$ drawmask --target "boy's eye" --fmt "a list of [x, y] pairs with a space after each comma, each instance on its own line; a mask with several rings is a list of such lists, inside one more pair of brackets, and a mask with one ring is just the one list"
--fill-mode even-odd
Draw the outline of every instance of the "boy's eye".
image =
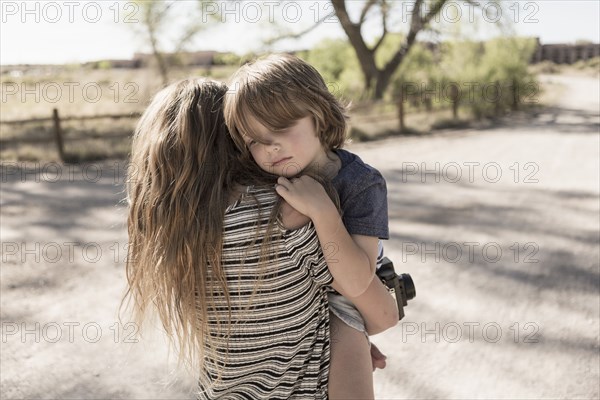
[[250, 140], [247, 142], [247, 146], [250, 147], [254, 146], [254, 145], [258, 143], [254, 140]]

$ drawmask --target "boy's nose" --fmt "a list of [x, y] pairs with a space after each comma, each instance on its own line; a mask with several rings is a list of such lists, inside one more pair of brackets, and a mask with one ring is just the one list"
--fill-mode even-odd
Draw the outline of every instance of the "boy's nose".
[[266, 148], [267, 152], [271, 153], [278, 152], [280, 149], [280, 145], [277, 143], [271, 143], [266, 146]]

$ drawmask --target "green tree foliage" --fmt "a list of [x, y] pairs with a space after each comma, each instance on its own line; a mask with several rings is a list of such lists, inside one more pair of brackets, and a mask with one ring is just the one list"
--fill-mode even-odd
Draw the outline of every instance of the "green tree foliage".
[[[518, 109], [522, 103], [534, 101], [537, 90], [535, 78], [527, 69], [536, 45], [534, 39], [509, 37], [493, 39], [486, 42], [456, 40], [435, 44], [419, 42], [414, 44], [401, 65], [394, 73], [389, 87], [384, 94], [384, 98], [394, 102], [400, 107], [400, 98], [412, 108], [424, 107], [428, 110], [452, 107], [457, 117], [459, 106], [478, 118], [499, 116], [510, 110]], [[339, 90], [340, 97], [357, 101], [368, 99], [360, 67], [352, 48], [346, 41], [327, 39], [301, 56], [317, 68], [330, 84], [330, 88]], [[382, 66], [386, 60], [405, 39], [402, 34], [389, 34], [381, 44], [376, 60]]]
[[364, 93], [364, 82], [357, 59], [351, 46], [346, 40], [340, 39], [325, 39], [312, 49], [303, 53], [298, 55], [304, 59], [318, 70], [324, 78], [330, 89], [339, 98], [360, 100]]
[[387, 94], [387, 97], [397, 101], [399, 96], [415, 105], [425, 103], [429, 108], [431, 105], [431, 97], [426, 94], [431, 92], [441, 79], [441, 72], [439, 66], [439, 55], [434, 52], [424, 43], [417, 42], [411, 49], [402, 65], [394, 74], [391, 81], [391, 87]]

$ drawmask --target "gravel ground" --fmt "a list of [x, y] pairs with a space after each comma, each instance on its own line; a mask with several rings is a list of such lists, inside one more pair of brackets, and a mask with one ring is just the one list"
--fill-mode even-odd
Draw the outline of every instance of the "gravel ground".
[[[518, 115], [502, 125], [484, 130], [449, 131], [426, 137], [395, 138], [349, 146], [367, 162], [380, 169], [388, 181], [391, 239], [385, 247], [398, 272], [411, 273], [418, 294], [406, 308], [407, 317], [396, 327], [372, 339], [388, 356], [388, 368], [375, 373], [376, 398], [385, 399], [597, 399], [600, 395], [600, 275], [599, 254], [600, 232], [600, 134], [599, 80], [584, 77], [546, 76], [543, 81], [567, 88], [556, 104], [532, 117]], [[160, 399], [191, 398], [188, 379], [178, 373], [155, 324], [150, 324], [142, 341], [132, 343], [134, 327], [119, 319], [116, 312], [124, 287], [123, 263], [126, 241], [122, 162], [107, 162], [85, 167], [31, 166], [23, 171], [5, 163], [2, 177], [1, 212], [2, 267], [0, 272], [2, 336], [0, 359], [0, 387], [2, 399], [39, 398], [105, 399], [112, 398]]]

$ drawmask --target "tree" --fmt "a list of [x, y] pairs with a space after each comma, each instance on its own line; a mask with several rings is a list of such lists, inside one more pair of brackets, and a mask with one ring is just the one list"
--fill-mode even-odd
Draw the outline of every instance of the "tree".
[[[429, 30], [431, 20], [438, 15], [444, 6], [450, 0], [415, 0], [411, 11], [406, 9], [404, 2], [395, 2], [391, 0], [365, 0], [360, 2], [353, 0], [329, 0], [333, 10], [332, 14], [324, 16], [308, 28], [296, 33], [291, 32], [279, 34], [265, 43], [270, 44], [283, 39], [299, 38], [311, 31], [333, 16], [337, 18], [351, 45], [358, 60], [363, 77], [368, 99], [372, 98], [378, 100], [382, 98], [394, 73], [399, 67], [414, 44], [417, 36], [421, 31]], [[390, 33], [389, 26], [393, 17], [405, 11], [410, 12], [409, 29], [407, 34], [403, 35], [404, 41], [398, 44], [390, 58], [382, 65], [379, 55], [382, 45]], [[381, 21], [381, 34], [371, 45], [366, 38], [363, 30], [369, 18], [378, 14]], [[361, 6], [357, 21], [352, 20], [348, 7], [353, 10], [360, 4]], [[403, 7], [398, 14], [398, 4]], [[478, 4], [469, 0], [465, 0], [469, 3]]]
[[[416, 42], [417, 36], [420, 32], [435, 32], [432, 22], [439, 22], [439, 16], [445, 6], [451, 4], [455, 7], [469, 6], [469, 15], [475, 7], [483, 10], [490, 5], [495, 5], [489, 9], [502, 11], [503, 7], [499, 0], [485, 0], [481, 1], [467, 0], [460, 2], [452, 2], [448, 0], [413, 0], [411, 9], [407, 1], [379, 0], [329, 0], [329, 4], [333, 10], [331, 14], [325, 15], [310, 26], [298, 32], [289, 32], [279, 33], [265, 42], [269, 45], [284, 39], [297, 39], [312, 31], [324, 22], [330, 22], [333, 16], [337, 18], [353, 49], [357, 59], [363, 76], [366, 92], [366, 97], [378, 100], [383, 98], [393, 76], [405, 59], [411, 49]], [[401, 36], [405, 39], [394, 48], [391, 56], [385, 60], [380, 56], [382, 45], [387, 39], [390, 33], [400, 33], [398, 29], [390, 29], [390, 27], [396, 28], [404, 23], [408, 23], [408, 31]], [[380, 19], [381, 34], [372, 41], [366, 35], [373, 16]], [[506, 20], [511, 13], [499, 12]], [[447, 21], [454, 25], [459, 21]]]
[[[374, 99], [381, 99], [394, 73], [402, 63], [414, 43], [419, 32], [428, 28], [429, 23], [441, 10], [448, 0], [433, 0], [425, 4], [424, 0], [416, 0], [412, 10], [409, 31], [392, 56], [383, 66], [378, 66], [376, 60], [378, 52], [388, 33], [388, 21], [390, 13], [390, 3], [386, 0], [367, 0], [362, 7], [358, 21], [352, 21], [347, 10], [347, 0], [331, 0], [335, 13], [357, 56], [365, 81], [366, 88]], [[381, 37], [370, 47], [362, 34], [362, 29], [369, 13], [373, 7], [379, 7], [379, 13], [381, 17], [382, 29]], [[424, 12], [425, 5], [429, 6], [428, 11]]]
[[[206, 21], [218, 18], [218, 14], [212, 13], [208, 17], [203, 14], [207, 8], [207, 0], [197, 0], [194, 4], [199, 8], [199, 14], [182, 8], [177, 10], [177, 7], [189, 7], [194, 5], [189, 3], [163, 0], [136, 0], [135, 3], [141, 12], [140, 26], [133, 24], [133, 28], [141, 32], [151, 49], [152, 55], [155, 60], [164, 86], [169, 84], [169, 65], [173, 57], [169, 59], [165, 53], [166, 24], [176, 24], [182, 27], [177, 36], [171, 40], [171, 55], [176, 55], [184, 49], [200, 31], [208, 27]], [[186, 22], [183, 15], [175, 15], [176, 11], [181, 11], [189, 17]]]

